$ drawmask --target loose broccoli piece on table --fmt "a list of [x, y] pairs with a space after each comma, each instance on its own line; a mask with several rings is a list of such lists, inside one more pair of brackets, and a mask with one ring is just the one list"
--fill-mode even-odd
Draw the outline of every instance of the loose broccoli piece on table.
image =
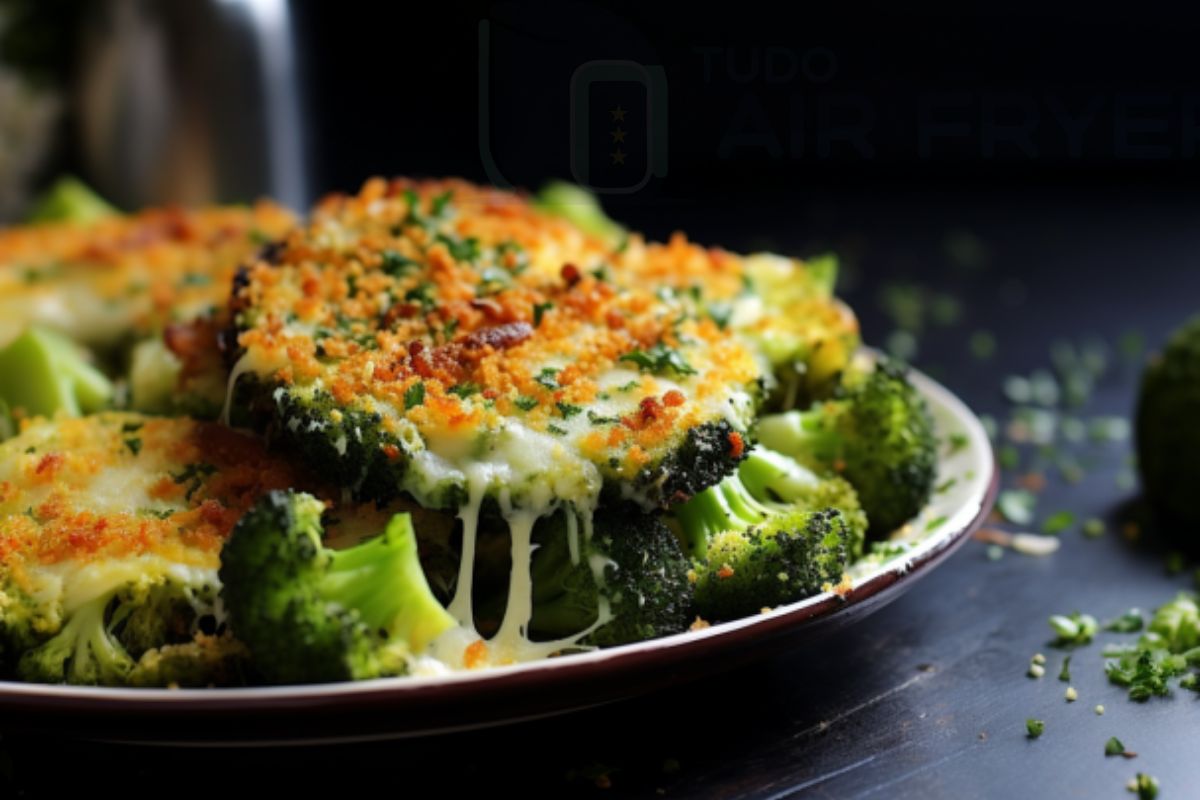
[[405, 673], [408, 657], [419, 652], [456, 622], [433, 596], [419, 564], [416, 539], [408, 514], [395, 515], [383, 535], [345, 550], [332, 550], [322, 545], [322, 502], [304, 493], [274, 491], [268, 494], [238, 522], [221, 553], [221, 593], [233, 634], [250, 648], [256, 669], [268, 680], [278, 683], [307, 683], [380, 677]]
[[[536, 639], [558, 639], [583, 631], [598, 621], [602, 599], [606, 601], [611, 619], [590, 633], [581, 643], [606, 647], [665, 636], [686, 630], [693, 619], [693, 591], [688, 576], [690, 564], [672, 531], [656, 516], [644, 514], [631, 507], [597, 511], [590, 540], [579, 530], [577, 557], [573, 558], [565, 514], [559, 513], [540, 521], [534, 535], [539, 545], [532, 560], [533, 610], [529, 633]], [[603, 578], [598, 584], [594, 569], [599, 565]]]
[[790, 458], [759, 449], [752, 452], [736, 473], [674, 510], [674, 517], [690, 547], [695, 564], [696, 610], [707, 619], [732, 619], [757, 612], [763, 608], [793, 602], [820, 591], [825, 584], [838, 583], [854, 554], [861, 552], [866, 521], [857, 504], [853, 489], [839, 478], [820, 479]]
[[1171, 338], [1160, 356], [1148, 365], [1143, 375], [1136, 419], [1138, 462], [1145, 494], [1151, 505], [1167, 524], [1164, 529], [1178, 532], [1180, 541], [1200, 550], [1200, 538], [1194, 535], [1200, 524], [1200, 505], [1195, 497], [1196, 475], [1200, 473], [1200, 317], [1196, 317], [1178, 330]]
[[870, 532], [877, 536], [891, 532], [916, 515], [929, 499], [936, 479], [937, 445], [933, 422], [923, 398], [907, 379], [904, 366], [881, 360], [869, 374], [849, 374], [835, 398], [806, 411], [793, 411], [761, 418], [757, 432], [762, 445], [788, 455], [819, 470], [836, 472], [844, 477], [854, 486], [870, 524]]

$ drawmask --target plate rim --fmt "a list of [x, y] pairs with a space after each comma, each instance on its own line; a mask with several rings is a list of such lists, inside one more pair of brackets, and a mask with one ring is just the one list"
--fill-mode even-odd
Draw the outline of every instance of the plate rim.
[[[982, 524], [992, 509], [999, 490], [1000, 474], [991, 441], [975, 413], [949, 389], [912, 367], [909, 377], [924, 395], [933, 395], [941, 405], [949, 408], [956, 423], [966, 425], [969, 439], [990, 471], [983, 483], [983, 492], [959, 506], [945, 532], [929, 536], [903, 557], [889, 560], [842, 595], [825, 592], [762, 613], [656, 639], [559, 658], [436, 676], [407, 676], [366, 681], [256, 687], [174, 689], [76, 686], [0, 681], [0, 711], [23, 712], [42, 710], [90, 716], [117, 712], [156, 717], [222, 716], [232, 713], [265, 714], [341, 707], [348, 702], [357, 707], [386, 702], [390, 704], [415, 701], [436, 703], [438, 698], [460, 694], [491, 696], [549, 681], [586, 680], [589, 674], [636, 671], [668, 654], [670, 663], [682, 663], [719, 638], [727, 648], [776, 638], [822, 621], [838, 619], [840, 612], [867, 611], [876, 602], [889, 599], [879, 595], [902, 581], [909, 587], [959, 548]], [[503, 723], [509, 720], [425, 729], [413, 735]], [[578, 703], [563, 711], [608, 701]], [[336, 737], [337, 742], [355, 740], [354, 735]]]

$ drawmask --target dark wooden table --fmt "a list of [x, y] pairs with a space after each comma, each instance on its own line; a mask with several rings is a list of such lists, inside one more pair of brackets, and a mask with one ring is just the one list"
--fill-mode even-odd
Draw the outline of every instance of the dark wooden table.
[[[1087, 475], [1071, 486], [1050, 470], [1038, 517], [1063, 509], [1108, 521], [1108, 533], [1092, 541], [1075, 527], [1062, 533], [1059, 553], [1042, 559], [1010, 553], [992, 561], [983, 542], [972, 542], [893, 605], [853, 627], [766, 663], [609, 707], [507, 728], [421, 740], [300, 750], [173, 751], [33, 739], [9, 730], [0, 742], [0, 796], [48, 797], [101, 789], [169, 795], [362, 796], [485, 798], [503, 796], [941, 798], [1128, 797], [1123, 785], [1139, 770], [1158, 777], [1164, 798], [1200, 797], [1197, 696], [1188, 692], [1138, 705], [1105, 680], [1098, 644], [1075, 651], [1071, 671], [1078, 702], [1064, 701], [1065, 684], [1056, 679], [1063, 653], [1049, 647], [1048, 615], [1080, 610], [1105, 620], [1135, 606], [1150, 610], [1190, 583], [1189, 573], [1167, 576], [1163, 551], [1152, 543], [1129, 544], [1120, 533], [1122, 508], [1137, 492], [1118, 481], [1132, 447], [1128, 442], [1077, 447]], [[1112, 347], [1111, 362], [1083, 416], [1130, 413], [1139, 367], [1118, 357], [1115, 342], [1126, 330], [1138, 329], [1152, 346], [1200, 304], [1200, 201], [1180, 194], [1099, 188], [1094, 191], [1031, 189], [991, 197], [890, 192], [872, 197], [798, 199], [794, 207], [740, 211], [738, 218], [693, 205], [646, 212], [647, 225], [692, 230], [696, 238], [740, 248], [766, 246], [803, 253], [829, 246], [842, 252], [853, 280], [848, 297], [863, 319], [868, 342], [882, 342], [893, 327], [877, 304], [881, 286], [905, 279], [960, 300], [961, 318], [951, 325], [927, 324], [916, 359], [980, 412], [1004, 420], [1010, 409], [1000, 390], [1004, 376], [1050, 366], [1050, 342], [1100, 337]], [[968, 337], [981, 329], [996, 334], [997, 352], [985, 361], [969, 354]], [[1114, 735], [1140, 755], [1131, 760], [1104, 757], [1104, 743]], [[1028, 659], [1039, 650], [1048, 656], [1046, 678], [1027, 678]], [[1028, 716], [1045, 720], [1046, 732], [1035, 742], [1024, 734]], [[963, 257], [963, 234], [983, 247]], [[754, 235], [759, 230], [787, 232], [770, 240]]]

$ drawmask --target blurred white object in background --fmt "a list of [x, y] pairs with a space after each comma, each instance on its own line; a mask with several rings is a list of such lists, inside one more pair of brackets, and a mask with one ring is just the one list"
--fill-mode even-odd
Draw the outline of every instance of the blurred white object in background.
[[307, 178], [304, 127], [292, 18], [287, 0], [103, 0], [90, 5], [85, 19], [82, 58], [75, 104], [84, 172], [102, 194], [124, 208], [171, 202], [189, 204], [250, 201], [268, 195], [294, 208], [303, 208], [311, 198]]

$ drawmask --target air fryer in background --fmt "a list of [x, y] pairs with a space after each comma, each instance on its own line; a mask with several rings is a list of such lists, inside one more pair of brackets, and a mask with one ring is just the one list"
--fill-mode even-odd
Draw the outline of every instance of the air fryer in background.
[[246, 202], [268, 195], [296, 209], [304, 208], [312, 199], [294, 24], [289, 0], [107, 0], [83, 5], [77, 79], [70, 101], [81, 174], [103, 195], [125, 209], [164, 203]]

